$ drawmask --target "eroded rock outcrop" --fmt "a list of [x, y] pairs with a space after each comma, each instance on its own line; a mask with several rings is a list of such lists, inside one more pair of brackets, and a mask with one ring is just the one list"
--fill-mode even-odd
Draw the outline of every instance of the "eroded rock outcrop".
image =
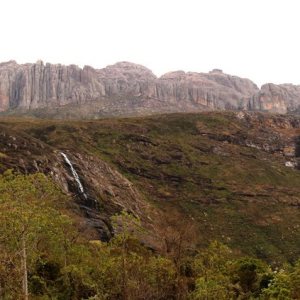
[[280, 85], [266, 84], [260, 90], [252, 81], [223, 73], [222, 70], [216, 69], [208, 73], [202, 73], [178, 71], [168, 73], [158, 78], [150, 70], [143, 66], [127, 62], [120, 62], [102, 69], [97, 70], [89, 66], [80, 69], [77, 65], [44, 64], [41, 60], [34, 64], [26, 64], [20, 65], [13, 61], [0, 64], [0, 111], [31, 111], [44, 109], [44, 115], [66, 117], [70, 111], [78, 110], [82, 113], [78, 117], [95, 117], [111, 115], [137, 115], [166, 112], [191, 112], [205, 110], [250, 110], [267, 111], [279, 113], [295, 112], [299, 111], [300, 99], [300, 87], [289, 84]]
[[49, 106], [58, 106], [70, 103], [78, 103], [84, 101], [89, 101], [101, 96], [104, 92], [104, 88], [96, 79], [96, 74], [92, 68], [85, 67], [83, 70], [74, 65], [67, 66], [46, 64], [40, 61], [34, 64], [19, 65], [13, 61], [0, 65], [0, 110], [3, 111], [9, 109], [19, 108], [24, 109], [32, 109], [41, 108]]
[[300, 86], [295, 85], [291, 84], [285, 84], [277, 85], [269, 83], [262, 86], [260, 91], [255, 95], [252, 98], [249, 103], [249, 109], [252, 110], [265, 111], [277, 113], [299, 112], [300, 106]]
[[170, 100], [174, 103], [179, 101], [190, 102], [196, 107], [202, 107], [212, 110], [241, 109], [245, 108], [251, 96], [258, 91], [257, 86], [249, 80], [225, 74], [220, 70], [213, 70], [207, 74], [203, 73], [187, 72], [180, 71], [168, 73], [162, 76], [159, 81], [158, 86], [157, 98], [166, 100]]

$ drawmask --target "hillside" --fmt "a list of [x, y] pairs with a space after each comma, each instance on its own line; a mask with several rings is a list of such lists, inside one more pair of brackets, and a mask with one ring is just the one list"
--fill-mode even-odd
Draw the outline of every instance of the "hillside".
[[[215, 238], [236, 251], [262, 258], [274, 264], [287, 260], [292, 261], [300, 256], [300, 228], [299, 224], [300, 212], [300, 173], [296, 166], [299, 154], [300, 119], [296, 117], [247, 113], [202, 113], [164, 115], [144, 118], [108, 119], [93, 121], [53, 121], [26, 119], [2, 118], [0, 125], [0, 172], [10, 168], [26, 173], [42, 172], [51, 176], [65, 192], [71, 194], [80, 209], [76, 211], [86, 222], [86, 226], [92, 229], [90, 233], [93, 238], [109, 239], [111, 235], [110, 216], [124, 209], [140, 217], [143, 225], [149, 231], [142, 240], [151, 248], [159, 249], [162, 242], [158, 233], [163, 229], [166, 218], [179, 215], [197, 225], [197, 244], [204, 247]], [[77, 172], [87, 197], [79, 192], [77, 183], [61, 152], [66, 154]]]

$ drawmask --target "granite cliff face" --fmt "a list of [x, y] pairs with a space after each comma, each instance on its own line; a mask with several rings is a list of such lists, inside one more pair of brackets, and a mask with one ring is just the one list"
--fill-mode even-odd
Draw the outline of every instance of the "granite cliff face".
[[216, 69], [208, 73], [201, 73], [177, 71], [168, 73], [158, 78], [148, 69], [140, 65], [127, 62], [120, 62], [99, 70], [86, 66], [82, 69], [75, 65], [65, 66], [59, 64], [55, 65], [39, 61], [34, 64], [26, 64], [20, 65], [13, 61], [0, 64], [0, 111], [33, 111], [37, 109], [48, 111], [55, 109], [56, 114], [68, 110], [81, 109], [86, 116], [92, 115], [95, 117], [103, 115], [145, 114], [163, 112], [189, 112], [205, 110], [254, 110], [284, 113], [297, 110], [300, 103], [300, 86], [266, 84], [260, 90], [251, 80], [225, 74], [220, 70]]
[[171, 98], [173, 102], [181, 101], [190, 102], [199, 107], [207, 108], [211, 110], [238, 109], [245, 108], [247, 103], [252, 95], [258, 91], [257, 86], [252, 82], [250, 80], [224, 74], [221, 70], [213, 70], [207, 74], [191, 72], [186, 73], [182, 71], [167, 73], [160, 78], [158, 84], [160, 93], [157, 95], [159, 99], [163, 99], [166, 101]]
[[278, 113], [299, 112], [300, 106], [300, 86], [289, 84], [285, 84], [277, 85], [269, 83], [262, 86], [260, 92], [253, 96], [253, 97], [249, 103], [249, 109], [252, 110], [267, 111], [271, 112]]
[[40, 61], [35, 64], [18, 65], [14, 60], [0, 65], [0, 110], [15, 109], [15, 108], [28, 109], [33, 109], [51, 106], [58, 106], [70, 103], [77, 103], [94, 99], [100, 96], [104, 93], [104, 87], [96, 80], [95, 71], [88, 67], [81, 69], [74, 65], [67, 66], [46, 64]]

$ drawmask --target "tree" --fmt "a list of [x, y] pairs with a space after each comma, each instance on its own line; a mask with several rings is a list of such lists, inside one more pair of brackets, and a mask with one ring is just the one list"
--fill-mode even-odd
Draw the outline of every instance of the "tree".
[[94, 280], [97, 284], [97, 295], [95, 299], [166, 299], [173, 299], [174, 293], [174, 286], [176, 277], [176, 273], [173, 262], [167, 258], [162, 257], [148, 249], [136, 237], [147, 233], [141, 227], [140, 221], [132, 215], [123, 211], [122, 213], [113, 217], [113, 222], [115, 234], [110, 243], [92, 242], [92, 248], [94, 261], [97, 262], [94, 266]]
[[196, 285], [195, 290], [190, 295], [190, 299], [231, 299], [233, 295], [231, 282], [228, 270], [231, 263], [231, 258], [232, 254], [230, 249], [226, 246], [216, 241], [215, 241], [210, 244], [208, 248], [203, 250], [195, 257], [194, 262], [194, 270], [196, 278]]
[[191, 272], [191, 263], [190, 259], [192, 254], [194, 254], [197, 234], [195, 223], [191, 218], [182, 216], [177, 211], [168, 211], [168, 212], [161, 221], [159, 232], [159, 234], [162, 240], [162, 248], [161, 250], [162, 254], [173, 262], [176, 272], [176, 277], [174, 289], [175, 291], [176, 299], [185, 299], [188, 293], [189, 287], [193, 285], [193, 280]]
[[139, 232], [141, 229], [140, 221], [135, 217], [131, 215], [124, 211], [122, 211], [120, 215], [116, 215], [112, 218], [114, 230], [116, 234], [113, 240], [114, 244], [120, 247], [121, 251], [120, 255], [121, 261], [121, 268], [122, 294], [122, 298], [125, 300], [129, 299], [128, 291], [129, 287], [128, 270], [129, 272], [128, 263], [128, 258], [130, 249], [129, 248], [130, 243], [134, 238], [133, 234]]
[[282, 269], [278, 272], [275, 272], [273, 277], [267, 287], [264, 289], [262, 291], [261, 299], [272, 300], [278, 299], [279, 300], [288, 300], [292, 299], [291, 294], [292, 296], [292, 289], [291, 276], [286, 270]]
[[294, 269], [290, 276], [291, 280], [292, 290], [292, 295], [294, 299], [299, 299], [300, 297], [300, 260], [298, 260], [295, 265]]
[[268, 283], [271, 280], [272, 274], [270, 267], [267, 264], [260, 260], [249, 257], [244, 257], [233, 262], [230, 267], [231, 279], [232, 282], [235, 286], [235, 291], [236, 295], [244, 298], [251, 297], [258, 297], [262, 290]]
[[33, 268], [38, 257], [49, 250], [49, 244], [56, 238], [63, 227], [70, 223], [70, 219], [65, 215], [60, 213], [57, 208], [66, 201], [65, 197], [46, 175], [41, 174], [25, 175], [15, 174], [11, 171], [7, 171], [2, 175], [0, 175], [0, 224], [1, 222], [0, 235], [1, 252], [6, 264], [2, 266], [1, 271], [5, 273], [11, 268], [16, 278], [13, 282], [15, 287], [10, 286], [11, 281], [6, 278], [2, 283], [1, 290], [7, 292], [9, 289], [12, 294], [18, 295], [22, 293], [24, 299], [28, 299], [29, 295], [28, 285], [28, 277], [29, 271]]

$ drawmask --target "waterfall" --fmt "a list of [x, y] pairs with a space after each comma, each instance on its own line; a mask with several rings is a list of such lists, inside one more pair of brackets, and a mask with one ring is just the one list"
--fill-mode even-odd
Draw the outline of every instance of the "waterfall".
[[83, 198], [87, 199], [87, 196], [85, 192], [84, 193], [84, 189], [77, 172], [76, 171], [73, 166], [71, 162], [65, 153], [61, 152], [61, 154], [63, 157], [65, 161], [68, 165], [69, 166], [72, 173], [73, 177], [75, 180], [78, 186], [80, 193], [85, 197]]

